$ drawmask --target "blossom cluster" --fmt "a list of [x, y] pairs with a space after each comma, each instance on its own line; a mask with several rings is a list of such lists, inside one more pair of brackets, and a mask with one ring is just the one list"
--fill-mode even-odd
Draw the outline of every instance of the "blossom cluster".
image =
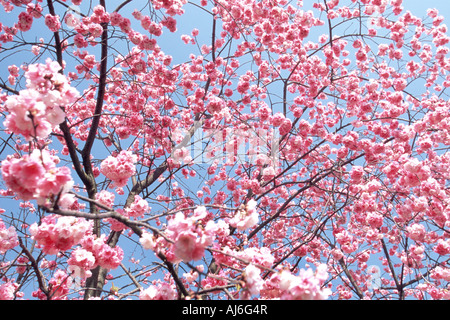
[[247, 203], [243, 209], [239, 209], [233, 218], [229, 222], [230, 226], [234, 227], [239, 230], [244, 230], [252, 227], [258, 223], [259, 219], [259, 215], [256, 209], [257, 204], [255, 200], [251, 199]]
[[[75, 102], [79, 95], [78, 91], [70, 85], [66, 77], [60, 73], [61, 67], [57, 62], [47, 59], [45, 64], [32, 64], [25, 68], [26, 89], [20, 91], [19, 94], [7, 97], [3, 107], [7, 113], [4, 125], [12, 133], [23, 136], [27, 141], [34, 139], [45, 139], [65, 118], [64, 107]], [[59, 158], [43, 148], [33, 150], [21, 157], [8, 156], [2, 163], [1, 169], [3, 178], [9, 189], [17, 194], [20, 199], [27, 200], [36, 199], [40, 205], [46, 205], [48, 199], [61, 194], [60, 201], [68, 206], [74, 201], [66, 192], [71, 188], [72, 180], [69, 167], [55, 167], [59, 162]], [[18, 71], [17, 67], [9, 70], [13, 76], [18, 76]]]
[[[450, 254], [449, 225], [449, 105], [444, 92], [450, 87], [449, 32], [437, 10], [429, 10], [427, 19], [416, 18], [410, 11], [403, 12], [402, 0], [330, 0], [311, 4], [311, 10], [304, 10], [303, 1], [273, 0], [200, 0], [190, 8], [214, 15], [213, 39], [196, 28], [180, 39], [193, 50], [186, 56], [164, 54], [161, 37], [182, 27], [177, 15], [183, 15], [187, 0], [154, 0], [148, 5], [151, 15], [137, 9], [126, 18], [128, 5], [109, 12], [103, 5], [82, 6], [82, 0], [70, 0], [73, 5], [82, 7], [79, 14], [65, 6], [41, 6], [42, 1], [20, 0], [0, 0], [4, 10], [19, 13], [13, 27], [0, 23], [0, 52], [7, 53], [26, 44], [37, 60], [54, 49], [61, 64], [47, 59], [44, 64], [10, 65], [5, 76], [13, 88], [27, 87], [16, 93], [4, 83], [0, 100], [6, 132], [22, 136], [27, 143], [3, 140], [2, 145], [16, 153], [2, 160], [1, 173], [7, 189], [1, 193], [25, 201], [34, 200], [43, 209], [60, 215], [42, 216], [40, 222], [23, 226], [24, 237], [30, 235], [45, 255], [57, 255], [59, 261], [38, 266], [53, 271], [47, 280], [49, 292], [35, 291], [35, 298], [64, 298], [69, 294], [75, 277], [88, 280], [98, 267], [115, 270], [123, 261], [124, 251], [113, 243], [133, 223], [142, 248], [155, 251], [167, 269], [163, 279], [150, 282], [149, 265], [128, 269], [139, 276], [129, 278], [146, 284], [138, 294], [141, 299], [176, 299], [185, 288], [194, 299], [195, 291], [251, 299], [327, 299], [331, 294], [328, 288], [337, 281], [335, 296], [344, 299], [399, 295], [448, 299], [446, 284], [450, 278], [447, 260]], [[0, 299], [13, 299], [18, 293], [11, 272], [25, 273], [31, 262], [16, 249], [19, 233], [0, 220], [0, 254], [18, 254], [15, 269], [8, 266], [0, 290]], [[74, 212], [82, 200], [107, 212], [100, 228], [118, 236], [94, 235], [90, 212]], [[388, 268], [377, 288], [366, 285], [374, 276], [367, 264], [377, 258]], [[45, 26], [41, 40], [28, 42], [26, 38], [39, 19]], [[60, 141], [69, 165], [58, 167], [61, 161], [52, 143]], [[88, 191], [89, 199], [67, 193], [77, 181], [76, 192]], [[331, 36], [329, 30], [342, 31], [359, 29], [357, 33]], [[103, 71], [103, 57], [104, 51], [114, 64]], [[110, 216], [110, 209], [130, 221], [129, 225]], [[81, 96], [71, 85], [69, 79], [85, 88]], [[90, 138], [101, 140], [102, 151], [92, 147]], [[195, 165], [198, 158], [209, 161], [199, 171]], [[22, 201], [19, 208], [32, 211], [30, 204]], [[187, 272], [181, 277], [170, 265]], [[106, 186], [117, 190], [92, 190]], [[404, 279], [400, 285], [395, 281], [400, 274]], [[416, 274], [428, 274], [428, 278], [417, 278]], [[242, 154], [244, 143], [251, 147]], [[79, 176], [72, 179], [70, 169]]]
[[118, 267], [122, 261], [124, 254], [122, 247], [116, 246], [112, 247], [108, 245], [106, 236], [104, 235], [97, 237], [93, 235], [88, 235], [82, 239], [80, 243], [82, 248], [91, 253], [95, 258], [94, 269], [96, 266], [100, 266], [106, 269], [114, 269]]
[[319, 265], [315, 273], [312, 269], [301, 269], [299, 275], [295, 276], [288, 271], [281, 272], [280, 277], [280, 288], [282, 291], [281, 299], [292, 300], [322, 300], [327, 299], [331, 292], [329, 289], [323, 289], [322, 286], [328, 277], [327, 269], [327, 265]]
[[158, 282], [160, 283], [150, 285], [149, 287], [145, 289], [141, 289], [139, 296], [140, 300], [175, 300], [177, 296], [177, 292], [172, 284], [162, 282]]
[[60, 160], [57, 156], [52, 155], [46, 150], [40, 150], [36, 149], [20, 158], [9, 156], [1, 162], [1, 170], [3, 179], [10, 190], [14, 192], [21, 200], [37, 200], [40, 205], [47, 205], [47, 200], [52, 197], [60, 195], [60, 202], [68, 206], [74, 201], [73, 196], [67, 193], [71, 188], [73, 183], [69, 167], [56, 167]]
[[63, 270], [59, 269], [54, 272], [54, 273], [51, 279], [49, 280], [48, 285], [49, 292], [46, 295], [40, 288], [32, 293], [32, 296], [37, 298], [41, 300], [47, 300], [49, 295], [52, 300], [64, 300], [68, 299], [68, 293], [70, 292], [74, 279]]
[[183, 212], [179, 212], [169, 221], [166, 232], [167, 236], [174, 242], [171, 248], [176, 260], [188, 262], [194, 260], [200, 260], [204, 255], [205, 248], [212, 245], [218, 225], [213, 221], [209, 219], [203, 227], [202, 222], [208, 214], [205, 207], [201, 206], [194, 211], [193, 216], [187, 218]]
[[12, 225], [8, 228], [7, 229], [3, 221], [0, 218], [0, 254], [4, 254], [6, 251], [15, 247], [19, 244], [17, 234], [15, 229]]
[[55, 215], [49, 215], [44, 217], [39, 225], [35, 223], [30, 226], [30, 232], [33, 238], [37, 242], [37, 246], [42, 249], [45, 253], [53, 255], [61, 251], [63, 252], [71, 249], [74, 245], [79, 244], [82, 238], [91, 232], [92, 228], [92, 223], [84, 218], [68, 217], [63, 216], [59, 217]]
[[9, 96], [5, 103], [5, 108], [8, 113], [4, 122], [5, 127], [12, 132], [16, 134], [22, 135], [28, 140], [35, 138], [46, 138], [57, 125], [64, 121], [65, 115], [63, 108], [67, 105], [75, 102], [79, 95], [78, 91], [70, 85], [66, 77], [60, 73], [61, 67], [58, 62], [47, 59], [45, 64], [33, 64], [26, 68], [25, 76], [27, 89], [21, 90], [18, 95]]
[[74, 275], [82, 278], [86, 278], [91, 274], [90, 270], [94, 269], [97, 266], [101, 266], [107, 269], [116, 269], [123, 259], [123, 250], [117, 246], [113, 248], [107, 244], [105, 236], [97, 237], [92, 234], [92, 222], [83, 218], [79, 218], [67, 216], [50, 215], [44, 217], [39, 224], [35, 223], [30, 226], [30, 232], [38, 247], [47, 254], [54, 255], [71, 249], [75, 247], [72, 251], [68, 260], [69, 269]]
[[12, 281], [8, 282], [7, 282], [0, 285], [0, 300], [13, 300], [15, 297], [15, 293], [19, 286], [18, 284]]
[[283, 300], [323, 300], [328, 298], [331, 294], [331, 290], [323, 285], [328, 277], [327, 266], [323, 264], [319, 264], [315, 272], [310, 268], [300, 270], [298, 275], [293, 274], [287, 270], [283, 270], [277, 273], [272, 274], [270, 278], [266, 279], [260, 291], [261, 296], [268, 299], [275, 298], [279, 298]]
[[125, 186], [129, 178], [136, 173], [135, 164], [137, 160], [137, 156], [130, 151], [121, 150], [116, 157], [112, 156], [108, 156], [107, 158], [102, 161], [100, 169], [103, 174], [109, 179], [112, 180], [114, 186], [119, 187]]

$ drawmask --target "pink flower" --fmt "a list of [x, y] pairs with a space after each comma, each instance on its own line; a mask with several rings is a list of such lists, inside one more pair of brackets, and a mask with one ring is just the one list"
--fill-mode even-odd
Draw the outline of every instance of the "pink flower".
[[139, 297], [142, 300], [175, 300], [177, 297], [177, 293], [173, 286], [167, 283], [158, 283], [160, 284], [150, 286], [146, 289], [141, 289], [141, 291]]
[[291, 120], [286, 118], [287, 119], [284, 119], [279, 128], [279, 131], [280, 135], [287, 135], [290, 131], [292, 128], [292, 124]]
[[53, 129], [63, 121], [65, 117], [65, 112], [60, 108], [72, 103], [77, 99], [79, 95], [78, 91], [70, 86], [67, 79], [59, 71], [61, 68], [57, 62], [47, 59], [45, 64], [33, 64], [29, 66], [25, 74], [27, 89], [20, 91], [18, 95], [8, 97], [5, 104], [8, 114], [4, 123], [7, 128], [14, 133], [23, 135], [28, 141], [32, 137], [43, 138], [47, 137]]
[[107, 244], [105, 235], [100, 236], [102, 237], [97, 237], [91, 234], [89, 234], [83, 238], [80, 242], [82, 248], [92, 253], [95, 258], [95, 263], [94, 267], [98, 266], [98, 265], [107, 269], [115, 269], [122, 263], [124, 253], [122, 249], [118, 246], [112, 247]]
[[74, 15], [70, 13], [69, 13], [65, 15], [64, 22], [68, 25], [66, 26], [72, 27], [76, 27], [80, 22], [80, 20]]
[[80, 277], [84, 279], [90, 276], [91, 274], [90, 270], [94, 268], [96, 261], [94, 255], [90, 252], [84, 249], [79, 247], [72, 251], [71, 255], [67, 262], [69, 266], [68, 270], [69, 269], [75, 277]]
[[383, 222], [383, 216], [380, 214], [376, 212], [368, 212], [366, 219], [367, 223], [372, 227], [376, 228], [380, 228], [382, 226]]
[[32, 0], [11, 0], [10, 2], [17, 6], [25, 5], [29, 4]]
[[450, 254], [450, 241], [448, 240], [439, 239], [436, 246], [433, 249], [434, 251], [440, 255], [446, 255]]
[[8, 227], [7, 229], [3, 222], [0, 218], [0, 254], [4, 254], [7, 250], [12, 249], [18, 245], [19, 245], [17, 234], [14, 227], [12, 226]]
[[411, 173], [416, 173], [421, 169], [422, 165], [422, 164], [418, 159], [414, 158], [413, 158], [406, 162], [404, 166], [405, 170], [406, 170]]
[[167, 17], [160, 23], [164, 26], [169, 29], [170, 32], [176, 32], [177, 28], [176, 24], [176, 20], [173, 18], [171, 17]]
[[273, 166], [269, 166], [265, 168], [264, 168], [262, 172], [262, 174], [266, 180], [272, 179], [275, 175], [275, 168], [274, 170]]
[[2, 176], [8, 188], [17, 194], [21, 199], [26, 200], [37, 199], [40, 205], [45, 205], [46, 199], [61, 192], [64, 194], [72, 187], [72, 180], [70, 174], [70, 169], [66, 167], [57, 168], [55, 163], [59, 162], [59, 158], [55, 156], [51, 156], [46, 150], [34, 150], [30, 155], [26, 155], [19, 159], [9, 157], [1, 163]]
[[51, 279], [48, 284], [52, 289], [51, 295], [52, 293], [52, 299], [67, 299], [67, 293], [68, 295], [70, 289], [73, 282], [73, 281], [72, 277], [68, 276], [63, 270], [58, 269], [54, 274], [52, 279]]
[[53, 32], [57, 32], [60, 29], [61, 25], [60, 20], [59, 22], [59, 17], [58, 15], [54, 16], [50, 14], [47, 14], [45, 17], [45, 23], [48, 28]]
[[450, 268], [438, 266], [431, 272], [430, 277], [434, 279], [442, 279], [446, 281], [450, 281]]
[[278, 127], [282, 125], [284, 121], [285, 120], [286, 120], [285, 116], [281, 113], [277, 113], [273, 115], [272, 120], [273, 126]]
[[258, 295], [263, 286], [264, 282], [260, 275], [260, 269], [252, 264], [249, 264], [245, 269], [245, 280], [246, 284], [245, 289], [248, 290], [249, 294], [252, 295]]
[[197, 234], [193, 232], [187, 231], [186, 232], [182, 232], [178, 235], [174, 245], [174, 252], [177, 257], [184, 261], [200, 260], [204, 254], [205, 247], [201, 244]]
[[326, 265], [318, 265], [315, 275], [311, 269], [306, 269], [308, 270], [301, 269], [298, 276], [292, 275], [289, 271], [283, 270], [280, 275], [280, 282], [279, 286], [282, 291], [281, 299], [294, 300], [326, 300], [331, 293], [329, 289], [323, 289], [321, 286], [328, 277], [326, 270]]
[[393, 84], [396, 91], [401, 91], [405, 89], [407, 85], [407, 84], [406, 80], [401, 78], [397, 78], [399, 79], [395, 79]]
[[105, 243], [106, 244], [103, 244], [100, 250], [95, 253], [96, 261], [97, 264], [104, 268], [109, 269], [116, 269], [120, 264], [122, 262], [124, 253], [122, 249], [118, 246], [112, 247]]
[[78, 34], [75, 35], [73, 39], [74, 41], [75, 46], [79, 48], [86, 48], [88, 46], [88, 42], [86, 41], [84, 36], [83, 35], [78, 33]]
[[230, 225], [241, 231], [252, 227], [257, 224], [259, 220], [259, 216], [256, 207], [257, 204], [255, 200], [252, 199], [246, 204], [245, 209], [239, 209], [236, 214], [229, 222]]
[[18, 288], [19, 288], [19, 284], [18, 284], [14, 282], [10, 281], [0, 285], [0, 300], [13, 300], [15, 297], [15, 293]]
[[258, 248], [252, 247], [250, 247], [236, 253], [235, 253], [238, 258], [251, 262], [253, 264], [258, 265], [269, 268], [272, 267], [273, 264], [275, 260], [274, 256], [271, 254], [271, 250], [269, 248], [265, 247]]
[[331, 250], [331, 253], [333, 257], [336, 261], [340, 260], [344, 255], [342, 251], [340, 249], [336, 248], [335, 248]]
[[187, 272], [183, 274], [183, 276], [186, 280], [188, 283], [192, 283], [197, 279], [199, 275], [198, 272], [191, 270], [191, 272]]
[[360, 166], [353, 166], [351, 172], [350, 171], [350, 176], [352, 180], [353, 183], [360, 183], [362, 178], [364, 174], [364, 169]]
[[148, 202], [144, 199], [143, 199], [138, 195], [136, 195], [135, 198], [134, 202], [126, 210], [127, 215], [131, 217], [141, 217], [151, 209], [149, 206]]
[[226, 108], [226, 104], [224, 100], [216, 96], [212, 96], [209, 101], [207, 105], [207, 110], [212, 114], [218, 114], [222, 112]]
[[105, 190], [102, 190], [96, 194], [96, 200], [100, 203], [110, 208], [112, 208], [114, 204], [115, 194]]
[[135, 164], [137, 160], [137, 156], [133, 154], [129, 151], [122, 150], [117, 156], [118, 157], [109, 156], [104, 160], [102, 161], [100, 169], [105, 176], [113, 181], [115, 186], [120, 187], [125, 186], [129, 178], [136, 173]]
[[40, 180], [44, 174], [45, 169], [39, 160], [39, 156], [37, 150], [30, 155], [26, 155], [19, 159], [8, 157], [2, 163], [1, 167], [3, 180], [4, 180], [8, 188], [17, 194], [22, 200], [30, 200], [36, 198], [36, 190]]
[[18, 21], [17, 25], [18, 29], [22, 31], [26, 31], [30, 30], [33, 22], [33, 16], [30, 14], [26, 12], [21, 12], [18, 17]]
[[92, 226], [92, 222], [88, 221], [83, 218], [69, 217], [59, 217], [55, 215], [51, 215], [43, 218], [39, 226], [36, 222], [30, 226], [30, 233], [34, 240], [36, 240], [38, 247], [42, 248], [43, 251], [48, 254], [56, 254], [61, 251], [67, 251], [75, 245], [80, 243], [81, 239], [86, 235], [91, 233]]
[[203, 227], [200, 222], [200, 221], [206, 217], [207, 213], [205, 208], [201, 206], [196, 209], [192, 217], [185, 217], [184, 213], [179, 212], [168, 222], [167, 233], [168, 237], [174, 241], [171, 249], [174, 255], [179, 259], [185, 261], [198, 260], [202, 258], [206, 247], [212, 245], [213, 239], [219, 226], [212, 221], [208, 221]]
[[408, 237], [412, 239], [413, 240], [423, 242], [426, 234], [426, 232], [425, 228], [422, 224], [418, 224], [416, 223], [412, 225], [407, 227], [407, 231]]
[[39, 197], [45, 198], [51, 194], [55, 195], [62, 191], [65, 186], [72, 181], [70, 174], [70, 169], [67, 167], [60, 167], [52, 169], [46, 172], [38, 184], [38, 193]]
[[27, 140], [31, 140], [31, 137], [44, 138], [48, 136], [51, 132], [52, 127], [46, 118], [46, 106], [42, 101], [39, 94], [35, 91], [29, 90], [23, 90], [17, 95], [8, 97], [8, 98], [5, 104], [6, 109], [9, 113], [4, 122], [5, 127], [12, 132], [18, 134], [23, 135]]
[[155, 240], [153, 235], [147, 232], [144, 232], [140, 238], [139, 240], [143, 248], [147, 250], [155, 250], [156, 244], [155, 245]]

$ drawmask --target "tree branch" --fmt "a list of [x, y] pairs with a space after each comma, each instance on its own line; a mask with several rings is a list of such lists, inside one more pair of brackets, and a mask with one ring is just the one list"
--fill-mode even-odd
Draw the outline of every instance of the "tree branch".
[[37, 262], [33, 256], [23, 243], [21, 238], [18, 238], [19, 244], [21, 248], [27, 257], [30, 262], [32, 267], [36, 274], [40, 290], [48, 297], [46, 298], [50, 298], [50, 294], [49, 290], [47, 286], [44, 282], [44, 276], [40, 270]]

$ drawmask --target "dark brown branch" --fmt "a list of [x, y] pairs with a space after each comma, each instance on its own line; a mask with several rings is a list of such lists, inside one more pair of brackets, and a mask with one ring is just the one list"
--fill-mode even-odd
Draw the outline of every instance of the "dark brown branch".
[[[59, 126], [63, 134], [64, 138], [69, 151], [69, 154], [73, 163], [75, 169], [78, 175], [85, 185], [88, 185], [92, 182], [82, 169], [81, 164], [76, 153], [76, 147], [71, 135], [70, 130], [67, 124], [67, 119]], [[59, 34], [58, 32], [54, 32], [55, 46], [57, 60], [61, 68], [60, 72], [63, 73], [63, 65], [62, 46]], [[53, 1], [47, 0], [47, 4], [49, 9], [49, 13], [54, 16], [56, 15], [55, 10], [53, 5]]]
[[49, 298], [50, 294], [49, 290], [47, 286], [44, 282], [44, 276], [40, 270], [37, 262], [33, 256], [23, 243], [21, 238], [18, 238], [19, 244], [21, 248], [27, 257], [30, 262], [32, 267], [36, 274], [40, 290]]
[[343, 258], [342, 257], [339, 261], [339, 263], [341, 266], [345, 274], [349, 280], [352, 285], [352, 287], [357, 295], [361, 300], [364, 296], [364, 295], [359, 287], [357, 282], [352, 275], [345, 264], [345, 262]]
[[[103, 102], [106, 90], [107, 63], [108, 45], [108, 36], [107, 23], [101, 23], [103, 30], [101, 40], [101, 57], [100, 66], [99, 81], [96, 104], [94, 114], [91, 125], [85, 145], [82, 151], [83, 163], [85, 170], [88, 175], [93, 175], [91, 161], [90, 157], [92, 148], [94, 143], [98, 128], [103, 107]], [[101, 0], [100, 3], [105, 8], [105, 1]]]
[[[57, 61], [61, 67], [62, 69], [63, 65], [62, 49], [60, 37], [58, 32], [54, 32], [55, 43], [55, 47], [57, 59]], [[53, 5], [53, 1], [51, 0], [47, 0], [47, 4], [49, 9], [49, 13], [53, 16], [56, 16], [55, 10]]]
[[177, 286], [177, 287], [180, 291], [181, 295], [185, 297], [189, 296], [189, 292], [187, 291], [173, 266], [173, 264], [167, 260], [165, 256], [160, 252], [157, 255], [164, 263], [175, 282]]
[[[91, 152], [99, 126], [101, 114], [103, 107], [103, 101], [106, 89], [107, 64], [108, 44], [108, 36], [107, 23], [102, 23], [101, 50], [101, 55], [98, 90], [96, 104], [93, 118], [85, 145], [81, 152], [85, 172], [89, 179], [87, 184], [85, 184], [89, 198], [94, 199], [97, 192], [91, 160]], [[92, 276], [86, 280], [86, 287], [95, 288], [86, 290], [84, 298], [88, 299], [94, 295], [98, 297], [101, 293], [106, 279], [107, 270], [98, 266], [92, 273]], [[98, 235], [100, 234], [100, 220], [94, 220], [94, 233]], [[98, 209], [96, 205], [91, 205], [90, 209], [91, 213], [97, 214]], [[100, 0], [100, 4], [106, 10], [106, 4], [105, 0]]]
[[1, 88], [7, 91], [17, 95], [19, 94], [19, 91], [15, 90], [16, 89], [11, 88], [5, 84], [4, 83], [0, 83], [0, 88]]
[[[47, 208], [46, 210], [47, 212], [64, 216], [68, 216], [84, 218], [94, 220], [112, 218], [122, 223], [131, 229], [140, 237], [142, 235], [142, 231], [139, 227], [140, 223], [131, 220], [127, 218], [119, 213], [115, 211], [109, 211], [105, 213], [101, 213], [93, 214], [85, 212], [76, 211], [59, 209]], [[150, 226], [144, 225], [148, 228]]]

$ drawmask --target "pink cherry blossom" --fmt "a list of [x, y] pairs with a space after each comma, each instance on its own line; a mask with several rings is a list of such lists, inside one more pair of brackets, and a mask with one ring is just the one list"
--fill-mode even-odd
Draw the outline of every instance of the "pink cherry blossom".
[[280, 289], [283, 292], [282, 299], [295, 300], [322, 300], [327, 298], [330, 294], [330, 290], [321, 288], [321, 286], [328, 277], [325, 265], [319, 265], [315, 273], [310, 269], [305, 270], [301, 269], [298, 276], [293, 275], [288, 271], [282, 271], [280, 275]]
[[20, 159], [10, 158], [2, 161], [2, 176], [7, 186], [21, 198], [24, 200], [29, 200], [35, 198], [36, 194], [36, 190], [40, 180], [44, 174], [45, 169], [39, 159], [40, 158], [36, 151], [30, 156], [27, 155]]
[[126, 151], [122, 150], [116, 157], [110, 156], [103, 160], [101, 164], [101, 171], [105, 176], [113, 181], [115, 186], [121, 187], [125, 186], [131, 176], [136, 172], [135, 165], [137, 159], [137, 155], [133, 155], [131, 151]]
[[203, 257], [205, 248], [202, 244], [196, 233], [188, 231], [184, 231], [179, 233], [178, 234], [175, 242], [173, 247], [174, 253], [177, 257], [184, 261], [199, 260]]
[[42, 205], [46, 204], [47, 198], [54, 196], [60, 193], [64, 194], [69, 191], [72, 185], [72, 180], [69, 169], [65, 167], [57, 167], [56, 165], [59, 161], [58, 157], [49, 155], [47, 151], [34, 150], [30, 155], [26, 155], [20, 159], [10, 158], [3, 161], [1, 169], [3, 178], [9, 188], [24, 200], [36, 199]]
[[426, 233], [425, 227], [423, 225], [419, 224], [414, 224], [412, 225], [407, 227], [408, 235], [410, 238], [416, 241], [424, 241]]
[[16, 231], [13, 226], [8, 227], [7, 229], [4, 223], [0, 218], [0, 253], [3, 254], [8, 250], [12, 249], [17, 246], [19, 245], [18, 239]]
[[102, 190], [96, 194], [96, 200], [100, 202], [102, 204], [106, 206], [111, 208], [113, 207], [115, 198], [115, 194], [106, 190]]
[[9, 98], [6, 103], [6, 107], [10, 114], [7, 117], [4, 122], [5, 127], [12, 132], [23, 135], [27, 139], [31, 140], [31, 137], [43, 138], [48, 136], [51, 132], [52, 126], [46, 118], [46, 107], [44, 103], [40, 101], [38, 93], [30, 90], [22, 91], [19, 96], [13, 96]]
[[48, 14], [45, 17], [45, 23], [48, 28], [53, 32], [57, 32], [61, 26], [59, 19], [59, 16], [55, 16]]
[[252, 199], [246, 204], [244, 209], [239, 209], [236, 214], [229, 222], [230, 225], [240, 230], [244, 230], [252, 227], [257, 224], [259, 220], [259, 216], [256, 208], [257, 202]]
[[270, 268], [273, 264], [275, 260], [275, 259], [271, 252], [269, 248], [265, 247], [259, 248], [250, 247], [240, 252], [236, 253], [236, 256], [242, 259], [244, 259], [244, 261], [248, 261], [256, 265], [262, 266], [268, 268]]
[[14, 300], [16, 291], [18, 289], [19, 285], [17, 283], [10, 281], [12, 282], [7, 282], [0, 285], [0, 300]]
[[72, 299], [291, 299], [449, 299], [447, 258], [450, 253], [449, 146], [450, 39], [443, 12], [412, 7], [403, 0], [335, 0], [321, 1], [255, 0], [154, 0], [140, 9], [133, 0], [110, 7], [109, 2], [55, 1], [0, 0], [8, 18], [0, 23], [0, 58], [4, 70], [0, 93], [2, 172], [0, 236], [0, 299]]
[[51, 293], [52, 299], [60, 300], [66, 300], [67, 298], [67, 294], [69, 291], [73, 281], [73, 278], [67, 275], [63, 270], [59, 269], [57, 269], [52, 278], [49, 282], [49, 286], [53, 289]]
[[81, 239], [80, 243], [82, 248], [87, 251], [91, 253], [95, 258], [95, 262], [94, 267], [99, 266], [108, 269], [115, 269], [119, 266], [122, 261], [124, 253], [122, 248], [118, 246], [112, 247], [107, 244], [104, 235], [97, 237], [93, 235], [87, 235]]
[[245, 269], [245, 280], [246, 284], [245, 289], [248, 293], [250, 296], [259, 294], [259, 293], [263, 286], [264, 281], [263, 280], [260, 275], [260, 269], [255, 266], [251, 264], [249, 264]]
[[61, 107], [74, 102], [78, 96], [78, 91], [70, 86], [67, 80], [59, 71], [61, 68], [58, 63], [48, 59], [45, 64], [33, 64], [29, 66], [25, 74], [27, 81], [27, 89], [20, 91], [19, 96], [10, 96], [6, 102], [6, 108], [9, 113], [4, 123], [6, 127], [14, 133], [24, 135], [26, 139], [31, 139], [31, 137], [44, 138], [48, 136], [52, 130], [64, 120], [65, 114]]
[[70, 257], [67, 262], [69, 265], [69, 269], [74, 277], [80, 277], [84, 279], [92, 275], [92, 273], [89, 271], [94, 268], [96, 261], [94, 255], [90, 252], [82, 248], [78, 247], [72, 252]]
[[144, 232], [142, 236], [140, 238], [140, 240], [139, 240], [143, 248], [147, 250], [155, 250], [156, 246], [156, 244], [155, 239], [153, 235], [147, 232]]
[[33, 21], [33, 17], [32, 15], [25, 12], [22, 12], [19, 14], [18, 29], [22, 31], [27, 31], [31, 29]]
[[49, 254], [56, 254], [61, 251], [65, 251], [71, 249], [74, 245], [79, 244], [83, 237], [91, 232], [92, 226], [91, 222], [81, 218], [67, 217], [59, 217], [52, 215], [44, 217], [40, 225], [35, 223], [30, 226], [30, 233], [34, 240], [36, 240], [38, 247], [42, 248], [43, 251]]
[[123, 259], [123, 251], [121, 247], [117, 246], [113, 248], [106, 244], [103, 244], [100, 249], [99, 251], [95, 252], [96, 262], [99, 265], [106, 269], [115, 269], [119, 266]]
[[149, 287], [145, 289], [141, 289], [139, 297], [142, 300], [173, 300], [175, 299], [177, 294], [175, 290], [172, 285], [165, 283], [157, 283], [159, 284], [149, 286]]
[[199, 206], [194, 212], [193, 216], [187, 218], [182, 212], [178, 212], [173, 219], [169, 221], [166, 234], [174, 241], [172, 248], [174, 255], [179, 259], [184, 261], [199, 260], [204, 256], [205, 249], [212, 244], [217, 226], [213, 221], [208, 221], [202, 228], [199, 220], [204, 219], [207, 213], [206, 210], [203, 206]]
[[450, 241], [447, 240], [439, 239], [436, 246], [433, 249], [434, 251], [440, 255], [446, 255], [450, 254]]
[[143, 199], [139, 196], [136, 196], [133, 203], [130, 206], [127, 211], [127, 216], [138, 218], [136, 217], [141, 217], [146, 213], [150, 211], [151, 209], [147, 201], [148, 200]]

